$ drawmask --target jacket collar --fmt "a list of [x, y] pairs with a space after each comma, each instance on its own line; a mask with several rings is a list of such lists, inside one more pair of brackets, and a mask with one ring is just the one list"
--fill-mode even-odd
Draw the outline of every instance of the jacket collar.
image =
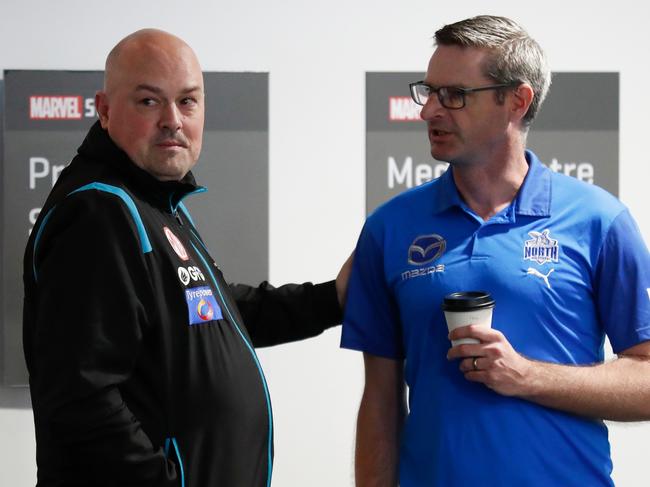
[[190, 170], [180, 181], [159, 181], [147, 172], [136, 165], [123, 150], [118, 147], [110, 137], [107, 131], [102, 128], [98, 120], [91, 128], [78, 150], [78, 154], [86, 158], [101, 161], [117, 171], [129, 187], [143, 195], [144, 199], [160, 208], [173, 212], [184, 197], [192, 193], [206, 191], [203, 187], [197, 185], [193, 175]]

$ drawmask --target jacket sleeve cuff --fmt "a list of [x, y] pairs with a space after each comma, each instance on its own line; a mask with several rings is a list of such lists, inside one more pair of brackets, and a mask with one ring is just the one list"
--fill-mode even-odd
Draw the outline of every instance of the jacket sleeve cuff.
[[319, 317], [319, 321], [323, 328], [323, 330], [337, 325], [341, 324], [343, 318], [343, 314], [339, 303], [334, 280], [322, 283], [315, 284], [313, 290], [313, 295], [314, 315]]

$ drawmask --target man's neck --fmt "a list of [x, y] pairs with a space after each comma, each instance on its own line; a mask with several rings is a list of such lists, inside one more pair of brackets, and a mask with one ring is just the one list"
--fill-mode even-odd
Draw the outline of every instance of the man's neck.
[[515, 197], [524, 180], [528, 170], [528, 164], [525, 158], [524, 144], [515, 144], [502, 152], [488, 157], [484, 160], [473, 164], [463, 164], [453, 165], [453, 175], [455, 183], [460, 195], [466, 204], [479, 216], [486, 221], [508, 206]]

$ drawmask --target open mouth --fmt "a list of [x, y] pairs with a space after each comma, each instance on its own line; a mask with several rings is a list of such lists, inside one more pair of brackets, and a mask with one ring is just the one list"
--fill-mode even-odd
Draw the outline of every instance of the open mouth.
[[434, 136], [443, 136], [448, 135], [451, 133], [449, 132], [437, 129], [432, 129], [430, 133]]

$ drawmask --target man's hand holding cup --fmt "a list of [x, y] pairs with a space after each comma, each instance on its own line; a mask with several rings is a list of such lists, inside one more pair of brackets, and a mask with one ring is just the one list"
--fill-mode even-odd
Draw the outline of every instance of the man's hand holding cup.
[[449, 338], [453, 343], [447, 355], [448, 360], [460, 359], [459, 368], [467, 380], [482, 383], [499, 394], [510, 396], [524, 396], [528, 393], [524, 386], [530, 385], [530, 378], [534, 363], [528, 360], [516, 352], [502, 333], [491, 327], [492, 310], [495, 304], [489, 293], [478, 291], [469, 291], [450, 294], [446, 296], [443, 305], [449, 331]]

